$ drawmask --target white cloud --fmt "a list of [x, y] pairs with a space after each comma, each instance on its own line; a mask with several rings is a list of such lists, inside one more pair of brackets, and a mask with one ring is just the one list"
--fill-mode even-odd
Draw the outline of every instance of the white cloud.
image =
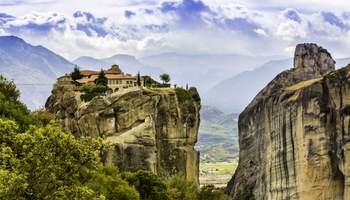
[[[316, 9], [327, 5], [321, 1], [312, 0], [314, 6], [305, 6], [304, 2], [297, 0], [292, 2], [271, 0], [254, 1], [210, 0], [203, 0], [204, 4], [198, 4], [194, 12], [183, 12], [193, 8], [185, 4], [175, 12], [164, 13], [159, 9], [165, 0], [153, 1], [146, 1], [142, 0], [132, 1], [123, 0], [119, 1], [88, 1], [78, 0], [73, 2], [65, 0], [42, 3], [36, 2], [35, 6], [29, 3], [12, 6], [0, 6], [4, 12], [15, 15], [16, 19], [4, 19], [5, 23], [0, 25], [0, 34], [15, 34], [35, 44], [41, 44], [71, 59], [81, 55], [104, 57], [119, 53], [126, 53], [136, 55], [146, 55], [172, 51], [192, 53], [221, 53], [260, 54], [290, 54], [289, 48], [300, 42], [316, 42], [334, 47], [340, 52], [350, 49], [344, 43], [349, 40], [350, 17], [342, 14], [346, 7], [343, 0], [329, 2], [326, 13]], [[186, 17], [191, 17], [190, 13], [194, 15], [190, 20], [196, 21], [196, 26], [181, 26], [181, 23], [186, 23]], [[87, 12], [73, 18], [76, 6]], [[136, 14], [129, 18], [124, 16], [126, 9]], [[176, 0], [177, 5], [181, 5], [182, 0]], [[211, 10], [203, 12], [206, 8], [202, 6], [206, 6]]]

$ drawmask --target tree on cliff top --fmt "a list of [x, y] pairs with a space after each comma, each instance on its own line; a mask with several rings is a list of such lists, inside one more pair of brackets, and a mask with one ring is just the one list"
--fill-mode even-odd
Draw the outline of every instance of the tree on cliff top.
[[170, 75], [165, 73], [163, 74], [162, 75], [161, 73], [160, 78], [163, 82], [163, 84], [169, 83], [171, 79], [170, 80]]
[[83, 76], [80, 71], [79, 67], [76, 65], [74, 68], [73, 72], [70, 74], [72, 79], [75, 80], [81, 79]]
[[105, 75], [104, 71], [102, 70], [101, 70], [98, 76], [98, 77], [95, 82], [97, 85], [102, 85], [107, 86], [108, 84], [108, 80], [106, 76]]

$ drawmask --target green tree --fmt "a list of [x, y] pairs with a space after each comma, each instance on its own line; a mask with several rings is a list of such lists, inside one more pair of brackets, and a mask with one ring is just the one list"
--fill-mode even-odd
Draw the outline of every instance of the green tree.
[[35, 121], [31, 115], [30, 116], [30, 112], [25, 105], [21, 102], [19, 100], [20, 93], [15, 84], [11, 81], [9, 81], [4, 77], [0, 75], [0, 117], [11, 119], [17, 122], [20, 126], [20, 130], [24, 131], [26, 129], [30, 126], [28, 125], [35, 123]]
[[15, 144], [14, 150], [21, 159], [21, 161], [18, 168], [20, 172], [26, 176], [28, 185], [27, 190], [30, 198], [39, 199], [52, 199], [55, 192], [59, 190], [61, 187], [72, 186], [84, 179], [84, 175], [88, 172], [89, 169], [94, 169], [98, 164], [98, 154], [101, 147], [100, 141], [88, 138], [83, 138], [78, 140], [71, 134], [63, 132], [57, 124], [51, 124], [45, 127], [31, 127], [27, 132], [19, 134], [14, 138]]
[[131, 187], [128, 183], [128, 182], [122, 179], [116, 167], [112, 165], [106, 165], [108, 166], [100, 167], [100, 168], [97, 172], [97, 173], [92, 174], [92, 179], [91, 177], [90, 181], [86, 184], [95, 191], [101, 191], [101, 193], [107, 198], [105, 199], [114, 200], [139, 200], [140, 196], [135, 187]]
[[70, 74], [72, 79], [75, 80], [77, 80], [83, 78], [83, 75], [82, 75], [78, 66], [75, 66], [73, 72]]
[[84, 93], [81, 97], [81, 99], [85, 101], [89, 101], [93, 99], [95, 96], [99, 96], [104, 94], [107, 90], [108, 89], [107, 86], [99, 84], [93, 85], [87, 84], [80, 87], [80, 91]]
[[57, 124], [50, 124], [44, 127], [38, 127], [32, 126], [29, 130], [24, 133], [20, 133], [17, 124], [10, 120], [0, 118], [0, 199], [87, 199], [140, 200], [139, 194], [135, 188], [129, 185], [126, 181], [121, 178], [120, 173], [114, 168], [102, 165], [99, 160], [99, 154], [103, 146], [100, 140], [89, 138], [84, 138], [77, 139], [72, 134], [63, 132]]
[[166, 180], [166, 184], [168, 189], [168, 194], [171, 200], [194, 200], [198, 199], [198, 195], [199, 191], [197, 184], [195, 182], [186, 180], [185, 176], [180, 175], [176, 175], [171, 177]]
[[165, 183], [156, 175], [151, 172], [147, 171], [140, 170], [135, 173], [126, 172], [122, 174], [123, 179], [124, 179], [136, 188], [139, 193], [142, 200], [169, 200], [169, 197], [167, 193], [167, 187]]
[[141, 86], [141, 81], [140, 72], [138, 72], [137, 77], [137, 85], [140, 86]]
[[160, 78], [163, 82], [163, 84], [165, 84], [169, 83], [171, 79], [170, 80], [170, 75], [165, 73], [163, 74], [162, 75], [161, 73]]
[[101, 85], [106, 86], [108, 85], [108, 80], [106, 76], [105, 75], [104, 70], [103, 72], [102, 68], [98, 76], [98, 77], [95, 82], [97, 85]]

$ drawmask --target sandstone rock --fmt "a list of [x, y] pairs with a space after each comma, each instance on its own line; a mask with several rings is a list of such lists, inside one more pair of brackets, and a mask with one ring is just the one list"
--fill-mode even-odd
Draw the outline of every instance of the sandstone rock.
[[350, 199], [350, 118], [350, 65], [334, 72], [334, 64], [330, 54], [314, 45], [305, 44], [297, 46], [295, 62], [295, 68], [281, 73], [262, 90], [240, 115], [239, 120], [239, 132], [240, 158], [238, 167], [225, 191], [234, 197], [241, 197], [270, 200], [307, 200], [311, 199], [326, 200], [345, 200]]
[[103, 162], [116, 164], [120, 170], [135, 171], [139, 169], [149, 170], [163, 177], [165, 177], [179, 173], [184, 174], [188, 179], [198, 182], [199, 160], [199, 154], [194, 148], [197, 138], [200, 119], [199, 118], [200, 101], [196, 90], [192, 89], [186, 92], [190, 95], [180, 99], [176, 92], [172, 89], [162, 89], [158, 90], [142, 89], [138, 89], [121, 94], [115, 94], [95, 98], [89, 102], [82, 102], [79, 97], [79, 93], [68, 94], [53, 90], [53, 94], [48, 100], [46, 106], [47, 110], [58, 114], [64, 128], [69, 131], [78, 136], [88, 136], [101, 137], [106, 142], [111, 144], [111, 148], [106, 152], [102, 153]]
[[309, 79], [319, 75], [327, 73], [335, 69], [335, 62], [332, 58], [330, 54], [327, 50], [317, 46], [316, 44], [309, 43], [307, 44], [298, 44], [295, 50], [294, 63], [294, 68], [298, 71], [299, 71], [298, 77], [305, 79]]

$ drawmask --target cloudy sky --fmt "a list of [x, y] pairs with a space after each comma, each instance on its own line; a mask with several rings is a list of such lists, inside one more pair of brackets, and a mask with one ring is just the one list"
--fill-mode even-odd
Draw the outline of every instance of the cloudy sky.
[[330, 1], [318, 0], [211, 0], [73, 0], [0, 0], [0, 35], [16, 35], [35, 45], [39, 44], [45, 46], [69, 59], [74, 59], [80, 56], [86, 55], [98, 57], [107, 57], [116, 54], [130, 54], [138, 56], [154, 55], [159, 53], [172, 52], [191, 54], [232, 54], [255, 55], [292, 55], [295, 44], [303, 42], [316, 42], [328, 49], [337, 57], [350, 57], [350, 3], [346, 0], [334, 0]]

